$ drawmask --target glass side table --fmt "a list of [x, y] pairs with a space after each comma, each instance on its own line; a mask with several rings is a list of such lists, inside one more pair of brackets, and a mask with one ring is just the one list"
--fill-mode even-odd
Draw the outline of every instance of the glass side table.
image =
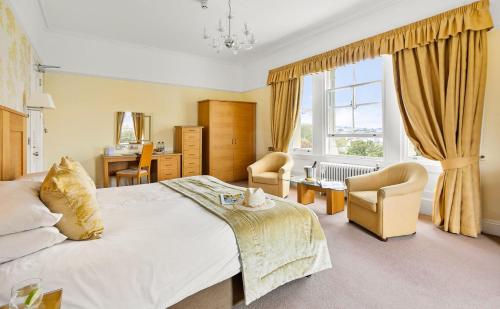
[[304, 205], [313, 203], [315, 199], [315, 192], [322, 192], [326, 194], [327, 200], [326, 211], [329, 216], [344, 210], [344, 192], [346, 188], [345, 184], [343, 182], [311, 181], [306, 181], [304, 177], [292, 176], [289, 181], [297, 185], [297, 202]]

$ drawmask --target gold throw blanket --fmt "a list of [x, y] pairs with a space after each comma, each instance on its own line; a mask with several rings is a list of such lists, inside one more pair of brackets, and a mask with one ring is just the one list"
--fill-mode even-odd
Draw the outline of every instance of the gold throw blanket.
[[315, 213], [303, 206], [274, 196], [267, 196], [275, 201], [275, 206], [270, 209], [258, 211], [248, 211], [236, 209], [231, 205], [222, 205], [220, 201], [220, 193], [235, 194], [244, 192], [245, 188], [230, 185], [210, 176], [194, 176], [191, 177], [162, 181], [163, 184], [193, 200], [206, 209], [224, 220], [231, 226], [235, 235], [239, 249], [245, 297], [245, 303], [248, 304], [278, 287], [288, 282], [320, 271], [331, 267], [331, 263], [326, 238]]

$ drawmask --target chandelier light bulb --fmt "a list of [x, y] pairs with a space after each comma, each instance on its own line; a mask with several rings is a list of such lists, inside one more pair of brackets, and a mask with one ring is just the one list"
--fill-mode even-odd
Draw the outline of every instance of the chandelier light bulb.
[[257, 39], [256, 41], [254, 34], [252, 32], [249, 42], [251, 45], [255, 45], [257, 43]]
[[248, 36], [250, 33], [250, 31], [248, 27], [248, 25], [245, 21], [244, 26], [244, 30], [243, 32], [245, 36]]
[[225, 29], [224, 28], [222, 24], [222, 20], [220, 19], [219, 18], [218, 28], [217, 26], [217, 31], [222, 32], [220, 33], [224, 32]]
[[219, 45], [219, 41], [215, 38], [213, 38], [212, 43], [212, 47], [214, 48], [218, 48], [220, 44]]

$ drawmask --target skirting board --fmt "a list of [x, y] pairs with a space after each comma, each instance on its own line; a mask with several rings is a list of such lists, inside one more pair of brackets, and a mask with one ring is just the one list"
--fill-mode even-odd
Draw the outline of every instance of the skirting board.
[[432, 215], [433, 204], [433, 200], [423, 198], [422, 197], [421, 202], [420, 214], [428, 215]]
[[500, 236], [500, 221], [489, 219], [483, 219], [482, 224], [482, 231], [483, 233], [497, 236]]

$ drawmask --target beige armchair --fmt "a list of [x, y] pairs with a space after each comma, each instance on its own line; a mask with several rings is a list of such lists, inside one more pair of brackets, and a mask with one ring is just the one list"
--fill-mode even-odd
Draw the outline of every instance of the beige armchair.
[[390, 237], [407, 235], [415, 233], [421, 202], [421, 196], [428, 178], [426, 169], [419, 164], [410, 162], [391, 165], [382, 170], [365, 175], [348, 178], [346, 181], [348, 193], [348, 199], [347, 216], [350, 222], [354, 222], [360, 225], [379, 236], [381, 240], [385, 241]]
[[267, 193], [281, 197], [285, 197], [289, 194], [291, 170], [293, 166], [293, 159], [287, 153], [279, 152], [275, 152], [268, 154], [247, 168], [248, 172], [248, 187], [261, 188]]

